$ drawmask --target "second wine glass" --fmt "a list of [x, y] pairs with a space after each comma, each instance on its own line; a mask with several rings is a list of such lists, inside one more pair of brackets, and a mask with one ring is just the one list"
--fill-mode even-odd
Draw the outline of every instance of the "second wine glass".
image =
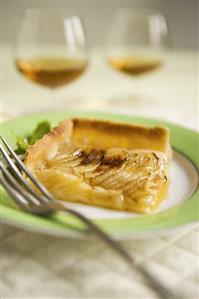
[[21, 26], [17, 43], [15, 50], [15, 64], [18, 70], [28, 79], [37, 83], [53, 89], [69, 83], [79, 77], [86, 69], [88, 58], [84, 31], [79, 17], [74, 15], [70, 16], [66, 15], [62, 12], [38, 10], [27, 10], [24, 15]]
[[[107, 48], [106, 53], [106, 58], [109, 65], [113, 68], [125, 74], [135, 77], [139, 77], [142, 75], [156, 70], [162, 66], [164, 58], [164, 51], [168, 44], [168, 28], [166, 19], [162, 14], [147, 12], [137, 13], [128, 9], [118, 9], [112, 19], [109, 32], [106, 43]], [[137, 96], [133, 98], [137, 99]]]

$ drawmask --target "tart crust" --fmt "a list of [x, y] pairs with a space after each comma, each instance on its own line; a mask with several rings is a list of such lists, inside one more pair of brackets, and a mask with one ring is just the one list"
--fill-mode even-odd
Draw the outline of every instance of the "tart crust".
[[57, 199], [77, 202], [109, 208], [144, 213], [155, 211], [164, 199], [167, 193], [168, 185], [168, 168], [172, 153], [169, 141], [169, 133], [168, 129], [161, 127], [149, 127], [88, 119], [79, 119], [67, 119], [61, 123], [49, 133], [28, 148], [25, 164], [41, 181]]

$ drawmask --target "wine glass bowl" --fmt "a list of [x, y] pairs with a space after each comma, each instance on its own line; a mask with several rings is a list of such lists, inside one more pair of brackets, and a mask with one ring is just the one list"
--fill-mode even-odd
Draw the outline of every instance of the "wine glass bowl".
[[168, 28], [166, 19], [163, 15], [146, 12], [140, 13], [133, 12], [127, 9], [118, 9], [111, 23], [107, 41], [107, 58], [109, 65], [115, 69], [132, 76], [139, 76], [157, 69], [163, 64], [163, 53], [165, 48], [168, 43]]
[[74, 15], [68, 16], [61, 12], [57, 13], [46, 10], [28, 10], [24, 14], [14, 55], [15, 55], [15, 63], [17, 70], [30, 80], [50, 88], [55, 88], [70, 83], [81, 75], [86, 69], [88, 60], [85, 36], [82, 23], [79, 17]]

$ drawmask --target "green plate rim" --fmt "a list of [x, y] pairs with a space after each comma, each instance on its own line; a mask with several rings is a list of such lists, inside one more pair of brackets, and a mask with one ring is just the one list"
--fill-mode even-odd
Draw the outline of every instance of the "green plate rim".
[[[128, 123], [134, 123], [152, 126], [156, 125], [167, 126], [170, 130], [172, 147], [188, 158], [193, 164], [199, 173], [199, 156], [198, 158], [199, 133], [191, 129], [186, 128], [176, 124], [161, 120], [131, 115], [91, 111], [75, 111], [54, 112], [46, 112], [15, 118], [1, 124], [1, 135], [5, 137], [14, 146], [13, 130], [16, 135], [20, 133], [25, 134], [29, 132], [35, 125], [39, 121], [46, 119], [50, 120], [54, 126], [60, 121], [68, 117], [79, 117], [104, 119]], [[105, 219], [93, 219], [96, 223], [106, 231], [113, 235], [120, 236], [147, 234], [168, 231], [198, 222], [199, 218], [198, 208], [199, 204], [199, 189], [198, 186], [194, 193], [186, 200], [180, 204], [163, 212], [151, 215], [144, 215], [137, 218]], [[55, 235], [66, 235], [77, 236], [80, 232], [80, 235], [87, 235], [87, 230], [79, 221], [72, 216], [60, 213], [50, 218], [43, 218], [25, 213], [17, 209], [13, 204], [3, 189], [1, 189], [1, 199], [0, 212], [2, 221], [18, 226]]]

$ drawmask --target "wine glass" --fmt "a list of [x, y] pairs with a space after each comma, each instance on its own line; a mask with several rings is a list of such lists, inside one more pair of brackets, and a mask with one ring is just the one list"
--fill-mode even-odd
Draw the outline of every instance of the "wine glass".
[[[115, 14], [111, 22], [106, 44], [106, 58], [109, 66], [116, 70], [121, 72], [124, 74], [137, 78], [150, 72], [158, 70], [163, 65], [165, 49], [169, 46], [168, 31], [168, 27], [166, 19], [162, 14], [147, 12], [137, 13], [128, 9], [118, 9]], [[133, 99], [139, 99], [140, 97], [134, 96]]]
[[88, 58], [84, 30], [79, 16], [73, 15], [68, 15], [60, 11], [53, 10], [29, 9], [24, 13], [18, 38], [14, 53], [15, 59], [15, 65], [18, 71], [24, 75], [28, 79], [51, 89], [54, 89], [69, 83], [79, 77], [86, 70]]

